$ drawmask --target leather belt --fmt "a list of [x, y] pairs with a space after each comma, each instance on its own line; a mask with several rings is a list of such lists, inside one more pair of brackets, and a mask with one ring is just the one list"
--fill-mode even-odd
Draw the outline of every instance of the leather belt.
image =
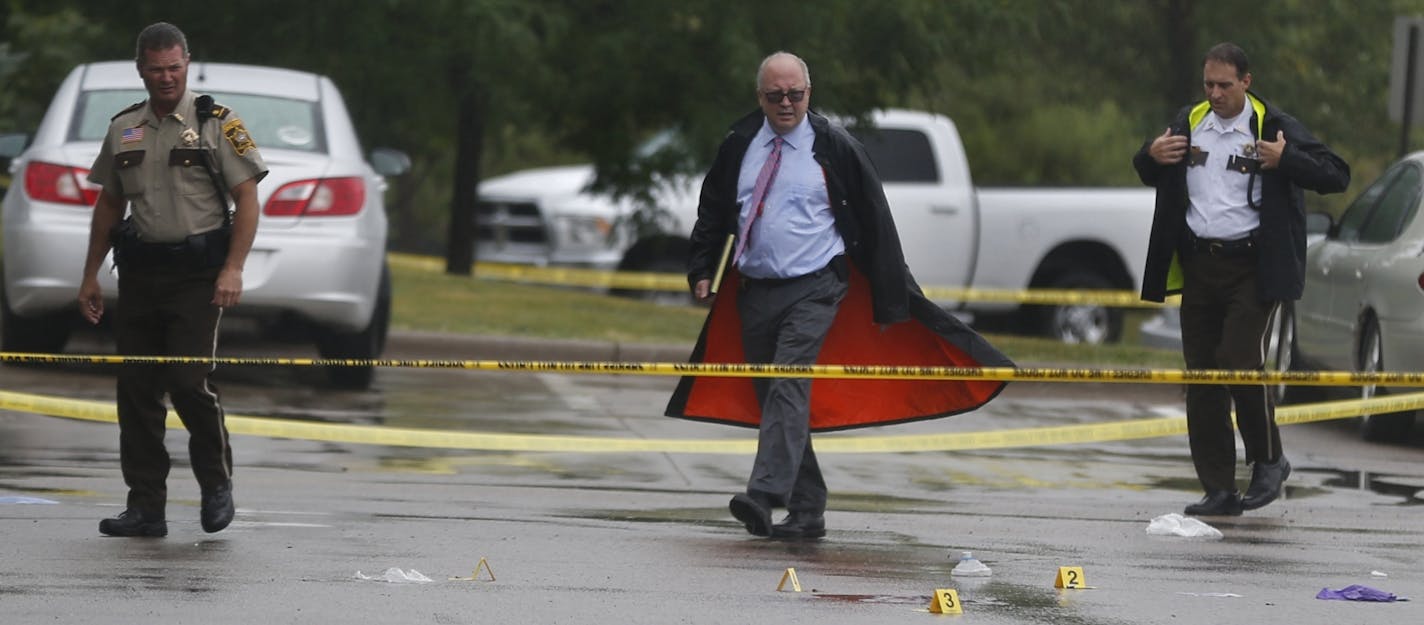
[[1232, 240], [1200, 238], [1189, 233], [1188, 238], [1191, 248], [1194, 252], [1201, 253], [1216, 257], [1236, 257], [1256, 254], [1256, 247], [1253, 237]]
[[819, 269], [803, 275], [785, 278], [755, 278], [742, 276], [739, 283], [741, 288], [752, 286], [772, 287], [785, 285], [799, 281], [820, 276], [828, 272], [844, 273], [842, 269], [846, 260], [844, 255], [837, 255], [827, 265]]

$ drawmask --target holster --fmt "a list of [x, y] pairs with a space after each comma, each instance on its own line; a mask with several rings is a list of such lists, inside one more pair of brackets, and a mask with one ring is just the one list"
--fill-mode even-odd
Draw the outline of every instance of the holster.
[[173, 243], [151, 243], [142, 241], [130, 219], [125, 218], [111, 230], [110, 239], [114, 253], [114, 262], [121, 270], [130, 269], [172, 268], [207, 269], [222, 266], [226, 261], [231, 239], [231, 226], [226, 224], [216, 229], [203, 233], [190, 235], [181, 242]]

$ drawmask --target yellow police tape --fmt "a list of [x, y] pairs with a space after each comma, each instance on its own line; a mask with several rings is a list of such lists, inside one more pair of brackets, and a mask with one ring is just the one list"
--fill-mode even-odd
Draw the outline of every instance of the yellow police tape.
[[333, 359], [315, 358], [133, 356], [0, 352], [0, 362], [21, 362], [51, 364], [209, 364], [279, 366], [351, 366], [397, 368], [424, 368], [659, 376], [839, 378], [846, 379], [961, 380], [1065, 382], [1306, 385], [1311, 386], [1351, 386], [1374, 385], [1415, 387], [1424, 386], [1424, 372], [1397, 372], [1193, 370], [897, 366], [881, 365], [788, 365], [729, 363], [674, 363], [602, 361], [522, 361], [411, 359]]
[[[475, 275], [491, 279], [538, 284], [618, 289], [684, 292], [688, 289], [686, 277], [680, 274], [606, 270], [566, 267], [546, 267], [501, 263], [477, 262], [474, 266]], [[923, 286], [924, 295], [934, 300], [1016, 303], [1044, 305], [1095, 305], [1129, 308], [1157, 308], [1177, 305], [1176, 300], [1165, 304], [1143, 301], [1136, 292], [1125, 290], [1042, 289], [997, 289]], [[444, 271], [445, 261], [439, 258], [396, 253], [387, 255], [392, 264], [427, 271]]]
[[[565, 436], [440, 430], [310, 422], [232, 415], [225, 420], [233, 434], [339, 443], [488, 451], [599, 453], [665, 453], [754, 454], [756, 439], [639, 439], [589, 436]], [[1128, 440], [1179, 435], [1187, 433], [1184, 416], [978, 432], [955, 432], [886, 436], [866, 436], [837, 433], [818, 437], [818, 453], [897, 453], [1044, 446]], [[1424, 392], [1409, 394], [1281, 407], [1277, 411], [1277, 422], [1284, 425], [1424, 408]], [[0, 409], [87, 421], [117, 422], [113, 403], [0, 391]], [[182, 429], [182, 424], [175, 412], [169, 412], [166, 425], [170, 429]]]

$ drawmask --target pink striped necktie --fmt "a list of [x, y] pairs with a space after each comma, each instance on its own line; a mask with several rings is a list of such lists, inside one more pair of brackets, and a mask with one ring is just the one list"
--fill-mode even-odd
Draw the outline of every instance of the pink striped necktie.
[[747, 246], [752, 224], [761, 216], [764, 208], [765, 198], [770, 186], [778, 171], [781, 158], [782, 137], [777, 136], [772, 139], [773, 146], [756, 180], [752, 195], [750, 200], [752, 205], [756, 207], [754, 212], [741, 227], [733, 260], [733, 266], [741, 257]]

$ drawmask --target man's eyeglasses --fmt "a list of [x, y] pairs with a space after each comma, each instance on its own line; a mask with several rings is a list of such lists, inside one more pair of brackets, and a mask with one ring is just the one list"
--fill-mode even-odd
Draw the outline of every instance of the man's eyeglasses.
[[806, 90], [802, 89], [787, 91], [766, 91], [761, 94], [769, 104], [778, 104], [785, 98], [789, 99], [793, 104], [802, 101], [806, 94]]

